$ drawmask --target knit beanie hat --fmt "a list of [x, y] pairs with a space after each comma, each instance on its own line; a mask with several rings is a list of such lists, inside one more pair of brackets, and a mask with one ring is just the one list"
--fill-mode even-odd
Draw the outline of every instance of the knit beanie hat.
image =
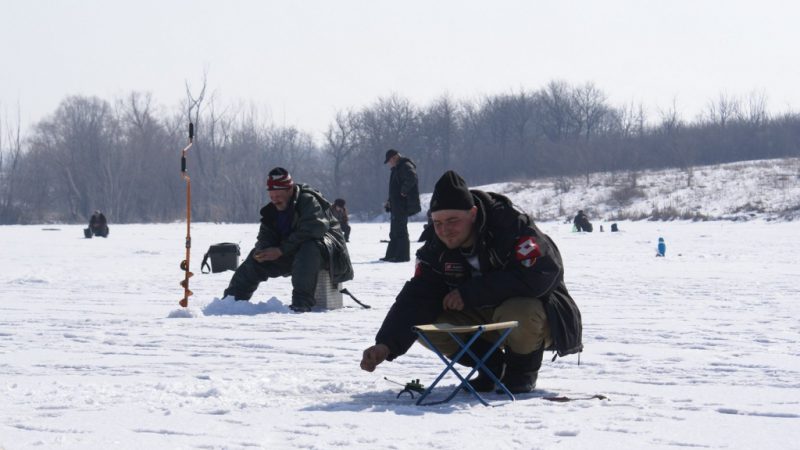
[[431, 212], [450, 209], [457, 210], [468, 210], [475, 206], [473, 198], [463, 178], [451, 170], [444, 173], [442, 177], [437, 181], [431, 198], [430, 207]]
[[269, 172], [267, 183], [267, 188], [269, 191], [276, 190], [288, 190], [293, 188], [294, 184], [291, 176], [287, 170], [281, 167], [276, 167]]

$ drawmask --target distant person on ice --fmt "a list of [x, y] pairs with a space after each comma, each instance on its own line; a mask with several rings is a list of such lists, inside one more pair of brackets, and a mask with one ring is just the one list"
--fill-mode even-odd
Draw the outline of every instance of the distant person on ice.
[[410, 260], [410, 241], [407, 227], [408, 217], [421, 211], [417, 176], [415, 163], [408, 158], [403, 156], [396, 149], [390, 149], [386, 152], [384, 164], [390, 164], [391, 170], [389, 188], [389, 198], [385, 205], [387, 211], [391, 213], [390, 234], [390, 239], [385, 256], [381, 261], [394, 262], [404, 262]]
[[[516, 320], [520, 324], [510, 334], [502, 349], [495, 352], [486, 364], [512, 393], [526, 393], [534, 389], [545, 350], [555, 350], [562, 356], [582, 351], [582, 329], [580, 312], [564, 285], [561, 255], [554, 242], [535, 225], [531, 217], [515, 208], [507, 197], [494, 193], [468, 189], [464, 180], [453, 171], [447, 171], [436, 184], [430, 206], [435, 233], [417, 252], [417, 264], [414, 277], [405, 284], [385, 318], [375, 338], [376, 344], [363, 351], [361, 369], [371, 372], [386, 359], [390, 361], [407, 352], [416, 339], [412, 329], [415, 325], [444, 322], [456, 325], [473, 325]], [[447, 335], [433, 334], [430, 340], [446, 355], [455, 355], [459, 348]], [[480, 393], [496, 389], [489, 375], [480, 373], [468, 382]], [[482, 356], [493, 344], [488, 340], [480, 339], [470, 347]], [[474, 368], [475, 362], [466, 355], [458, 363]]]
[[663, 237], [659, 237], [658, 240], [656, 257], [665, 257], [666, 249], [666, 247], [665, 242]]
[[579, 210], [575, 217], [574, 217], [573, 221], [576, 231], [580, 232], [582, 231], [589, 232], [593, 232], [593, 227], [583, 210]]
[[249, 300], [260, 283], [270, 277], [291, 276], [293, 285], [291, 309], [296, 312], [308, 312], [315, 304], [315, 293], [318, 274], [321, 269], [329, 270], [334, 283], [343, 282], [353, 278], [353, 272], [344, 238], [338, 222], [332, 215], [329, 202], [317, 191], [307, 185], [295, 183], [286, 169], [278, 167], [269, 172], [267, 187], [271, 202], [261, 209], [261, 223], [255, 247], [235, 272], [223, 296], [233, 296], [237, 300]]
[[349, 239], [351, 228], [349, 224], [349, 214], [347, 209], [345, 199], [337, 198], [334, 202], [331, 208], [333, 216], [337, 219], [344, 234], [346, 242], [349, 242]]
[[109, 229], [106, 217], [100, 210], [95, 210], [89, 221], [89, 229], [92, 235], [106, 238], [109, 233]]

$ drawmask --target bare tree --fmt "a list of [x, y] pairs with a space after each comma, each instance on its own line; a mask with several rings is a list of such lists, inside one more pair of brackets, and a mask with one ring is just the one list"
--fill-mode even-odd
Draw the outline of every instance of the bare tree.
[[747, 99], [745, 111], [743, 111], [743, 120], [749, 125], [756, 128], [759, 128], [765, 125], [768, 119], [767, 106], [767, 95], [762, 91], [755, 91], [749, 94]]
[[32, 150], [46, 156], [43, 160], [47, 166], [41, 168], [56, 188], [52, 192], [55, 201], [70, 220], [84, 220], [93, 209], [101, 208], [113, 215], [115, 206], [112, 202], [116, 195], [115, 177], [125, 168], [123, 162], [116, 158], [120, 148], [117, 141], [117, 124], [109, 104], [99, 98], [74, 96], [64, 99], [53, 116], [39, 123], [34, 132], [31, 143]]
[[731, 120], [735, 120], [740, 118], [742, 113], [741, 108], [741, 104], [739, 100], [732, 96], [721, 93], [716, 101], [709, 102], [705, 111], [705, 118], [708, 122], [717, 125], [724, 130]]
[[460, 107], [447, 95], [443, 95], [424, 108], [420, 115], [420, 134], [421, 144], [425, 150], [421, 155], [420, 161], [427, 169], [421, 173], [420, 184], [424, 186], [431, 186], [445, 170], [451, 169], [455, 160], [456, 145], [460, 142], [458, 136], [460, 130], [461, 114]]
[[[20, 173], [19, 168], [22, 155], [21, 128], [21, 108], [17, 105], [15, 122], [11, 122], [6, 118], [0, 117], [0, 224], [13, 224], [19, 221], [21, 213], [16, 196], [17, 187], [20, 181]], [[7, 144], [7, 148], [3, 145], [4, 139]], [[4, 128], [8, 129], [6, 134]]]
[[125, 170], [117, 177], [120, 195], [117, 208], [116, 220], [121, 221], [145, 220], [149, 221], [172, 220], [176, 218], [178, 209], [181, 204], [183, 183], [177, 176], [177, 156], [174, 150], [177, 146], [173, 141], [163, 120], [159, 119], [150, 94], [134, 92], [118, 103], [122, 153], [117, 157], [125, 163]]
[[329, 157], [333, 160], [333, 168], [332, 181], [334, 196], [342, 196], [342, 166], [353, 153], [357, 145], [357, 134], [358, 120], [356, 115], [350, 111], [338, 111], [333, 122], [328, 128], [325, 134], [326, 144], [324, 150]]
[[683, 168], [687, 175], [687, 187], [691, 187], [693, 180], [694, 155], [692, 147], [683, 144], [681, 140], [685, 128], [685, 124], [678, 111], [677, 102], [674, 98], [671, 107], [665, 110], [659, 110], [661, 122], [657, 131], [662, 138], [661, 146], [664, 152], [669, 155], [675, 155], [679, 166]]
[[609, 152], [611, 159], [610, 169], [614, 171], [628, 169], [631, 188], [637, 188], [638, 173], [641, 168], [641, 156], [643, 141], [646, 131], [646, 116], [643, 105], [630, 103], [621, 107], [617, 112], [616, 116], [618, 121], [617, 129], [618, 133], [617, 139], [612, 140]]
[[568, 84], [562, 81], [551, 81], [540, 93], [540, 98], [542, 99], [544, 116], [541, 124], [544, 134], [552, 141], [557, 142], [578, 134], [580, 130], [576, 120], [577, 115], [574, 105], [574, 97]]
[[602, 124], [605, 117], [610, 111], [606, 104], [606, 95], [592, 83], [587, 83], [586, 85], [574, 89], [572, 94], [574, 109], [574, 115], [576, 118], [579, 131], [583, 136], [585, 140], [589, 140]]

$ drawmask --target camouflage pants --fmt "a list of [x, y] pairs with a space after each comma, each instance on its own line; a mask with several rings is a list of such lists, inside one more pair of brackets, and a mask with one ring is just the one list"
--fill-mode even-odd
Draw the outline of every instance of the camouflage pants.
[[253, 257], [255, 249], [251, 251], [246, 259], [237, 269], [224, 293], [225, 296], [232, 295], [238, 300], [250, 300], [258, 285], [269, 278], [283, 277], [291, 275], [293, 288], [292, 295], [292, 306], [314, 306], [316, 285], [319, 271], [326, 266], [318, 243], [314, 240], [303, 242], [297, 252], [291, 255], [284, 255], [274, 261], [258, 262]]

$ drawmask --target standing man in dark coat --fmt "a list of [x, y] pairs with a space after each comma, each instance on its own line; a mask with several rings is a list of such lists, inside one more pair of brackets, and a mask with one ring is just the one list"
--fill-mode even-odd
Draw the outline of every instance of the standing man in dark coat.
[[[509, 335], [502, 349], [492, 354], [485, 365], [514, 393], [525, 393], [534, 389], [545, 350], [554, 350], [561, 356], [583, 351], [581, 313], [564, 284], [564, 270], [560, 253], [554, 242], [536, 226], [530, 216], [516, 209], [508, 198], [498, 194], [469, 189], [463, 179], [453, 171], [448, 171], [439, 180], [432, 195], [430, 209], [435, 233], [417, 253], [417, 267], [413, 278], [407, 282], [397, 297], [375, 338], [376, 344], [364, 350], [360, 368], [371, 372], [386, 359], [390, 361], [406, 352], [417, 338], [411, 329], [415, 325], [446, 322], [455, 325], [477, 325], [495, 322], [518, 321], [519, 325]], [[429, 335], [432, 343], [446, 355], [455, 355], [460, 348], [443, 332]], [[479, 392], [493, 391], [496, 385], [487, 374], [481, 372], [468, 382]], [[498, 336], [495, 331], [490, 337], [478, 339], [471, 347], [482, 357]], [[476, 362], [464, 355], [457, 363], [474, 367]]]
[[401, 155], [397, 150], [390, 149], [386, 152], [384, 164], [390, 164], [391, 170], [389, 188], [389, 199], [385, 207], [391, 214], [390, 239], [385, 256], [381, 260], [389, 262], [404, 262], [410, 260], [410, 243], [407, 226], [408, 222], [408, 217], [421, 211], [416, 166], [410, 159]]
[[315, 295], [318, 274], [321, 269], [329, 270], [333, 284], [353, 279], [353, 272], [346, 245], [337, 220], [332, 215], [329, 202], [317, 191], [307, 185], [294, 183], [291, 176], [286, 169], [278, 167], [269, 172], [267, 186], [271, 202], [260, 210], [261, 223], [255, 247], [234, 274], [223, 296], [232, 296], [237, 300], [249, 300], [260, 283], [270, 277], [291, 276], [293, 289], [291, 309], [296, 312], [309, 312], [316, 302]]

